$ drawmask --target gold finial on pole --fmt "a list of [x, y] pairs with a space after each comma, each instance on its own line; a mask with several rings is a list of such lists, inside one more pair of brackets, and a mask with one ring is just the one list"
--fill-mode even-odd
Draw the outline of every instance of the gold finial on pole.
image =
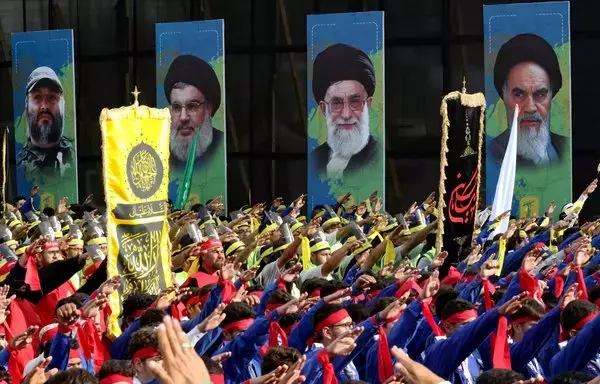
[[463, 74], [462, 89], [461, 93], [466, 94], [466, 78]]
[[134, 91], [130, 93], [134, 96], [134, 106], [138, 107], [139, 105], [139, 103], [138, 98], [140, 93], [141, 95], [141, 92], [139, 92], [137, 86], [135, 86]]

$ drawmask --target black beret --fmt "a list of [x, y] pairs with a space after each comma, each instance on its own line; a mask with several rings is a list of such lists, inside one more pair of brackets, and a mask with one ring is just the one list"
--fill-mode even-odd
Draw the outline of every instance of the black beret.
[[547, 41], [537, 35], [531, 34], [520, 34], [507, 41], [499, 50], [494, 67], [494, 85], [500, 97], [503, 97], [502, 90], [505, 83], [507, 75], [514, 66], [523, 62], [534, 62], [546, 70], [551, 82], [552, 86], [553, 95], [556, 95], [562, 86], [562, 77], [559, 64], [558, 59], [553, 49]]
[[366, 53], [360, 50], [345, 44], [334, 44], [318, 54], [313, 64], [313, 77], [312, 85], [315, 101], [319, 102], [323, 100], [328, 88], [333, 84], [340, 81], [349, 80], [355, 80], [362, 83], [369, 97], [373, 95], [375, 88], [375, 72], [373, 64]]
[[176, 83], [180, 82], [194, 86], [202, 93], [207, 101], [211, 103], [213, 108], [212, 117], [219, 108], [221, 101], [221, 88], [216, 74], [212, 67], [205, 61], [193, 55], [180, 55], [171, 63], [164, 80], [164, 89], [166, 97], [170, 104], [170, 95], [173, 87]]

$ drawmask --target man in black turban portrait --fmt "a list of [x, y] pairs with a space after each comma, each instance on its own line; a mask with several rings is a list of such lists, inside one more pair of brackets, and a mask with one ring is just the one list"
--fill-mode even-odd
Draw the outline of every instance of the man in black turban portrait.
[[185, 166], [196, 130], [200, 130], [195, 153], [196, 159], [209, 159], [211, 155], [219, 146], [223, 138], [223, 133], [212, 126], [212, 119], [221, 104], [221, 88], [216, 74], [211, 65], [196, 56], [188, 55], [180, 55], [172, 62], [165, 77], [164, 84], [165, 95], [170, 105], [171, 119], [170, 153], [171, 165], [177, 167]]
[[[568, 139], [550, 131], [551, 104], [554, 97], [562, 87], [562, 77], [557, 56], [551, 46], [542, 38], [533, 34], [519, 34], [508, 41], [499, 49], [494, 68], [494, 85], [499, 95], [503, 100], [506, 107], [507, 121], [512, 122], [516, 105], [519, 106], [517, 146], [517, 165], [527, 167], [548, 164], [559, 161], [563, 152]], [[501, 165], [510, 135], [510, 129], [508, 129], [490, 142], [488, 149], [496, 163]]]
[[375, 69], [367, 54], [353, 47], [343, 44], [336, 44], [329, 47], [317, 55], [313, 64], [313, 77], [312, 88], [315, 100], [319, 105], [321, 112], [325, 115], [327, 127], [327, 141], [315, 149], [312, 155], [313, 167], [320, 174], [325, 174], [329, 177], [334, 178], [341, 177], [345, 173], [354, 171], [362, 167], [367, 167], [374, 158], [377, 150], [376, 139], [370, 134], [369, 121], [369, 110], [371, 106], [375, 89]]

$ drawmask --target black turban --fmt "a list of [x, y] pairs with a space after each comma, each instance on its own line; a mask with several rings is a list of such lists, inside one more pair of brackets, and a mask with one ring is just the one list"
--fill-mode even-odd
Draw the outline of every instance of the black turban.
[[313, 64], [313, 78], [312, 85], [314, 97], [317, 103], [323, 100], [328, 88], [333, 84], [340, 81], [353, 80], [360, 82], [364, 87], [369, 97], [374, 93], [376, 83], [374, 66], [367, 54], [360, 50], [345, 44], [336, 44], [329, 47], [317, 55]]
[[216, 74], [212, 67], [205, 61], [195, 56], [189, 55], [181, 55], [176, 58], [170, 66], [164, 80], [164, 87], [165, 95], [169, 103], [171, 102], [170, 98], [171, 90], [176, 83], [181, 82], [196, 87], [204, 96], [207, 102], [211, 103], [212, 107], [212, 117], [219, 108], [221, 101], [221, 88]]
[[516, 65], [523, 62], [533, 62], [545, 69], [551, 81], [553, 96], [556, 95], [562, 86], [562, 77], [559, 64], [558, 59], [553, 49], [548, 42], [539, 36], [532, 34], [520, 34], [507, 41], [500, 49], [497, 56], [494, 68], [494, 85], [500, 97], [503, 97], [502, 90], [509, 72]]

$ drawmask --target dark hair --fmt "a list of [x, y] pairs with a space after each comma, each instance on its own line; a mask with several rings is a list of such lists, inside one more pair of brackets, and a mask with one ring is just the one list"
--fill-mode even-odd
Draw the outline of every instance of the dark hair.
[[261, 284], [256, 284], [251, 286], [246, 290], [249, 295], [252, 292], [261, 292], [265, 289], [264, 288]]
[[155, 329], [150, 327], [146, 327], [135, 332], [132, 336], [129, 343], [128, 350], [130, 359], [138, 350], [143, 348], [150, 347], [158, 348], [158, 341], [157, 334]]
[[78, 309], [82, 307], [84, 302], [88, 297], [88, 295], [81, 293], [76, 292], [76, 293], [70, 296], [64, 298], [58, 301], [55, 308], [55, 314], [57, 309], [66, 304], [72, 303], [75, 304]]
[[[317, 330], [316, 329], [318, 324], [324, 320], [332, 314], [343, 308], [340, 304], [325, 304], [315, 312], [313, 319], [313, 329]], [[321, 337], [318, 334], [317, 337]]]
[[323, 278], [317, 278], [319, 277], [315, 278], [311, 278], [304, 281], [303, 282], [300, 289], [301, 293], [307, 293], [310, 295], [317, 289], [322, 289], [323, 287], [327, 282], [327, 280]]
[[83, 369], [78, 368], [75, 368], [59, 372], [46, 381], [45, 384], [98, 384], [98, 379], [90, 373]]
[[511, 320], [522, 318], [529, 317], [540, 319], [545, 315], [545, 309], [536, 299], [526, 298], [521, 301], [522, 305], [520, 309], [511, 316]]
[[106, 360], [103, 364], [96, 376], [100, 380], [101, 380], [110, 375], [114, 374], [118, 374], [129, 377], [135, 377], [135, 371], [130, 360]]
[[377, 299], [373, 305], [371, 309], [370, 315], [375, 315], [379, 312], [383, 310], [389, 305], [395, 301], [396, 301], [396, 297], [382, 297], [378, 299]]
[[434, 307], [437, 315], [439, 316], [442, 312], [447, 303], [459, 297], [459, 292], [453, 288], [449, 286], [441, 286], [436, 296], [435, 303]]
[[326, 281], [326, 283], [322, 286], [321, 290], [320, 295], [321, 298], [325, 297], [334, 293], [337, 291], [348, 288], [348, 285], [342, 281], [338, 280], [329, 280], [331, 281]]
[[482, 373], [476, 380], [476, 384], [500, 384], [513, 383], [520, 380], [524, 380], [524, 377], [520, 373], [513, 371], [509, 369], [491, 369]]
[[365, 320], [370, 316], [370, 312], [368, 308], [364, 305], [359, 303], [352, 303], [347, 306], [346, 309], [348, 313], [352, 319], [357, 324]]
[[420, 285], [427, 281], [431, 275], [431, 273], [429, 272], [424, 272], [422, 273], [421, 273], [419, 278], [416, 281], [416, 283]]
[[268, 301], [268, 304], [284, 304], [288, 302], [294, 298], [291, 294], [284, 290], [279, 289], [275, 291], [274, 291], [272, 295], [270, 297]]
[[45, 207], [42, 211], [42, 213], [49, 217], [54, 216], [55, 214], [55, 210], [51, 207]]
[[137, 311], [141, 309], [146, 309], [152, 305], [156, 298], [156, 295], [152, 295], [145, 293], [135, 293], [127, 296], [123, 301], [122, 308], [123, 306], [122, 317], [128, 319]]
[[556, 375], [552, 381], [552, 384], [578, 384], [585, 383], [594, 379], [595, 377], [590, 375], [583, 372], [575, 371], [571, 371]]
[[196, 212], [205, 205], [198, 203], [193, 205], [192, 205], [190, 209], [191, 212]]
[[558, 304], [558, 300], [554, 295], [553, 293], [547, 291], [542, 294], [542, 299], [548, 309], [550, 310], [557, 306]]
[[1, 370], [0, 368], [0, 381], [4, 381], [8, 384], [12, 384], [12, 378], [9, 373], [2, 368]]
[[280, 317], [278, 321], [279, 325], [284, 329], [291, 326], [295, 323], [299, 322], [301, 320], [302, 316], [299, 312], [294, 312], [296, 313], [288, 313], [281, 316]]
[[302, 356], [298, 350], [294, 348], [285, 346], [274, 346], [269, 349], [267, 353], [263, 356], [261, 364], [261, 371], [263, 375], [267, 374], [273, 371], [278, 367], [284, 364], [290, 367], [299, 360]]
[[448, 302], [444, 307], [441, 313], [442, 314], [438, 314], [442, 320], [445, 320], [457, 313], [468, 310], [474, 309], [474, 306], [469, 302], [465, 300], [461, 299], [455, 299]]
[[226, 306], [223, 312], [226, 316], [221, 325], [222, 328], [229, 324], [245, 319], [253, 319], [256, 317], [255, 313], [249, 305], [245, 303], [239, 302], [235, 302]]
[[142, 328], [148, 326], [154, 327], [161, 323], [163, 319], [167, 314], [165, 311], [157, 308], [152, 308], [147, 310], [140, 316], [140, 327]]
[[200, 356], [204, 363], [210, 375], [223, 375], [224, 371], [220, 364], [219, 364], [213, 360], [211, 358], [204, 355], [200, 355]]
[[581, 320], [593, 313], [598, 311], [598, 307], [594, 304], [588, 301], [579, 299], [571, 302], [567, 305], [561, 313], [560, 323], [564, 331], [569, 331], [573, 329]]
[[20, 195], [16, 197], [15, 196], [14, 202], [15, 204], [22, 200], [26, 200], [26, 198], [24, 196]]
[[588, 300], [593, 303], [595, 303], [600, 297], [600, 286], [596, 286], [591, 290], [590, 291], [588, 295]]

